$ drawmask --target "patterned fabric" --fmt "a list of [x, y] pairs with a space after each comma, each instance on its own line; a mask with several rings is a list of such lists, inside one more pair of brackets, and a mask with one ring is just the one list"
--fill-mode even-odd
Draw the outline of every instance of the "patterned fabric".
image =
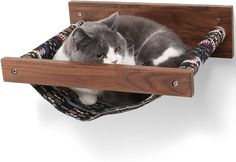
[[[85, 105], [81, 103], [76, 93], [68, 88], [64, 87], [60, 87], [40, 85], [32, 85], [41, 96], [54, 106], [58, 110], [72, 117], [83, 121], [87, 121], [92, 120], [104, 115], [111, 114], [119, 113], [135, 109], [143, 106], [160, 97], [160, 95], [151, 95], [145, 100], [134, 105], [130, 105], [117, 107], [100, 101], [93, 105]], [[219, 27], [215, 30], [211, 31], [203, 41], [194, 49], [189, 57], [181, 64], [181, 68], [193, 68], [196, 72], [202, 63], [206, 60], [219, 44], [224, 40], [225, 34], [224, 29]], [[27, 54], [21, 57], [27, 58], [44, 59], [52, 59], [55, 54], [62, 44], [63, 42], [76, 27], [82, 25], [84, 21], [81, 21], [76, 24], [74, 24], [64, 30]]]
[[201, 65], [205, 63], [205, 62], [212, 54], [215, 50], [223, 41], [226, 35], [224, 28], [220, 27], [215, 27], [217, 28], [209, 32], [207, 36], [205, 36], [201, 42], [195, 47], [187, 58], [181, 63], [180, 68], [184, 69], [188, 68], [192, 68], [194, 70], [194, 74], [196, 74], [198, 71]]

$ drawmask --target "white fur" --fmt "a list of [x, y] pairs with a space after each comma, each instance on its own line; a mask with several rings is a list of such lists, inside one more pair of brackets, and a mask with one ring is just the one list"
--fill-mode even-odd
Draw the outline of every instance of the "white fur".
[[153, 64], [156, 66], [166, 61], [170, 58], [173, 57], [177, 57], [181, 55], [182, 54], [182, 50], [173, 48], [174, 47], [170, 47], [164, 51], [161, 56], [156, 59], [153, 60]]
[[91, 105], [96, 103], [97, 101], [97, 96], [98, 92], [99, 91], [90, 89], [82, 88], [70, 88], [78, 95], [81, 102], [86, 105]]
[[123, 60], [121, 63], [121, 64], [130, 65], [135, 65], [134, 53], [128, 53], [127, 49], [125, 52], [125, 54]]
[[112, 63], [116, 61], [116, 64], [120, 64], [121, 63], [123, 59], [121, 55], [115, 53], [115, 52], [114, 48], [109, 46], [109, 48], [107, 54], [107, 58], [104, 58], [104, 62], [102, 63], [110, 64], [114, 64]]
[[87, 93], [83, 93], [79, 95], [79, 98], [81, 102], [85, 105], [92, 105], [96, 103], [97, 101], [97, 95]]
[[69, 61], [69, 57], [64, 53], [63, 49], [63, 47], [64, 49], [63, 44], [58, 50], [56, 54], [54, 55], [53, 60]]

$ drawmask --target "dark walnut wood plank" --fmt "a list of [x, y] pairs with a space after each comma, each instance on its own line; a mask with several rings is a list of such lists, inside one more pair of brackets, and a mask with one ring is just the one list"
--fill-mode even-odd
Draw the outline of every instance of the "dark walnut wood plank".
[[225, 28], [227, 35], [225, 40], [221, 46], [214, 52], [213, 57], [232, 58], [233, 56], [233, 34], [232, 30], [233, 22], [233, 6], [207, 5], [197, 5], [163, 4], [158, 4], [136, 3], [100, 2], [83, 2], [73, 1], [69, 2], [69, 6], [71, 23], [74, 23], [79, 20], [92, 21], [101, 19], [108, 16], [113, 13], [118, 11], [120, 14], [124, 14], [140, 16], [148, 18], [158, 22], [165, 25], [175, 31], [183, 40], [188, 45], [193, 47], [197, 45], [202, 38], [204, 36], [211, 30], [217, 26], [221, 26]]
[[[181, 96], [186, 96], [191, 97], [193, 94], [193, 74], [192, 70], [172, 68], [166, 68], [142, 66], [122, 65], [99, 64], [59, 61], [46, 60], [19, 58], [3, 58], [1, 61], [4, 81], [35, 84], [56, 86], [73, 87], [80, 87], [94, 89], [98, 89], [129, 92], [153, 94], [157, 94]], [[178, 86], [173, 86], [173, 81], [178, 81]]]

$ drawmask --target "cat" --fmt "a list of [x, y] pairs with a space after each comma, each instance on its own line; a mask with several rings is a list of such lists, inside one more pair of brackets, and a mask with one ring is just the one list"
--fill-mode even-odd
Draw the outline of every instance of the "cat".
[[[54, 57], [54, 60], [80, 61], [96, 63], [115, 64], [139, 65], [146, 66], [175, 67], [178, 67], [182, 61], [186, 58], [187, 52], [189, 48], [172, 30], [158, 23], [146, 18], [128, 15], [120, 15], [116, 12], [108, 17], [101, 20], [88, 22], [84, 22], [84, 24], [76, 28], [65, 41]], [[126, 93], [107, 91], [100, 91], [82, 88], [70, 88], [78, 94], [80, 100], [83, 104], [90, 105], [95, 104], [98, 99], [107, 103], [120, 106], [129, 104], [133, 104], [143, 100], [149, 96], [145, 94]]]

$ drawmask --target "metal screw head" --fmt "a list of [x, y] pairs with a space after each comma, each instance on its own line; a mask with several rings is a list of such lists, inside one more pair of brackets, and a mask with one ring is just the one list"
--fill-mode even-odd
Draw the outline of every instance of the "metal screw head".
[[12, 74], [15, 75], [17, 74], [17, 72], [16, 68], [12, 68], [11, 71]]
[[177, 87], [179, 84], [179, 82], [177, 81], [173, 81], [172, 84], [172, 86]]
[[221, 22], [221, 18], [216, 18], [216, 20], [218, 23]]
[[80, 13], [79, 11], [77, 14], [78, 17], [81, 17], [82, 15], [81, 11]]

